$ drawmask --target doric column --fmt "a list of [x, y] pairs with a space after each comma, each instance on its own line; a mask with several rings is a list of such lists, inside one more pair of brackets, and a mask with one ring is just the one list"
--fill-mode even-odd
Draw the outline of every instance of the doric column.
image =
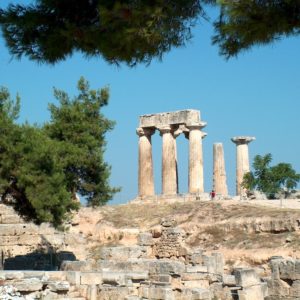
[[150, 196], [155, 194], [154, 186], [153, 171], [152, 148], [151, 140], [151, 136], [156, 130], [152, 128], [137, 128], [136, 131], [139, 137], [139, 157], [138, 184], [139, 196]]
[[228, 195], [228, 191], [227, 186], [226, 179], [225, 162], [224, 157], [223, 144], [221, 143], [215, 143], [213, 146], [213, 187], [214, 191], [218, 194], [224, 195], [224, 196]]
[[160, 133], [162, 137], [162, 195], [173, 195], [177, 194], [177, 181], [176, 158], [176, 140], [173, 134], [173, 128], [170, 126], [165, 126], [159, 129]]
[[193, 125], [186, 126], [188, 130], [186, 136], [189, 140], [189, 193], [194, 194], [204, 193], [203, 159], [202, 139], [207, 135], [200, 130], [206, 126], [206, 122], [201, 122], [201, 123]]
[[244, 175], [250, 171], [249, 156], [248, 145], [251, 141], [255, 140], [255, 137], [243, 136], [237, 136], [239, 137], [234, 137], [230, 140], [235, 143], [237, 147], [236, 156], [236, 194], [239, 195], [241, 194], [241, 183], [242, 185]]

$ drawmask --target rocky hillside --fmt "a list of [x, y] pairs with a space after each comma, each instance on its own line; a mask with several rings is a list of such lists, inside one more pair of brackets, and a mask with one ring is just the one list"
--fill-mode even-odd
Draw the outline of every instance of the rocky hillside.
[[[93, 257], [95, 250], [104, 245], [135, 245], [138, 233], [149, 231], [159, 231], [159, 225], [163, 217], [176, 219], [178, 225], [186, 232], [186, 244], [192, 248], [202, 248], [207, 251], [217, 250], [223, 253], [228, 266], [249, 265], [261, 265], [268, 261], [270, 257], [279, 255], [300, 258], [300, 241], [299, 237], [300, 231], [300, 209], [274, 207], [272, 201], [259, 202], [219, 201], [213, 202], [209, 201], [205, 202], [197, 201], [193, 202], [164, 204], [131, 204], [115, 206], [106, 206], [98, 209], [82, 208], [74, 218], [70, 228], [70, 233], [78, 233], [87, 238], [89, 257]], [[293, 200], [288, 200], [291, 205]]]

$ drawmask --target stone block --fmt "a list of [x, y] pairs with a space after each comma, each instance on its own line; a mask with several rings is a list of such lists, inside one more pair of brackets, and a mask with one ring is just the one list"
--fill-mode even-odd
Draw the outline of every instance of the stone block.
[[193, 280], [191, 281], [184, 281], [183, 283], [185, 287], [190, 288], [199, 288], [208, 289], [209, 287], [209, 280]]
[[234, 275], [230, 275], [224, 274], [223, 277], [223, 284], [227, 286], [235, 286], [237, 285], [236, 280]]
[[186, 266], [186, 272], [189, 273], [196, 273], [194, 272], [207, 273], [208, 271], [208, 270], [207, 266], [203, 266], [201, 265], [189, 266], [190, 265]]
[[99, 289], [98, 295], [97, 299], [106, 300], [122, 300], [129, 296], [134, 295], [137, 293], [136, 288], [123, 287], [117, 286], [101, 286]]
[[39, 279], [33, 278], [29, 278], [31, 279], [25, 279], [17, 281], [14, 281], [13, 285], [17, 291], [22, 292], [32, 292], [42, 290], [43, 285], [41, 281]]
[[154, 241], [153, 242], [153, 238], [151, 233], [140, 233], [138, 236], [138, 245], [143, 246], [149, 246], [153, 245]]
[[80, 277], [80, 283], [83, 285], [99, 285], [103, 283], [103, 278], [102, 273], [98, 272], [81, 272]]
[[294, 280], [290, 289], [290, 295], [294, 297], [299, 297], [300, 299], [300, 280], [295, 280], [295, 282]]
[[14, 236], [16, 233], [15, 225], [7, 224], [0, 224], [0, 236]]
[[172, 278], [170, 275], [150, 275], [152, 276], [148, 279], [152, 282], [155, 283], [162, 283], [171, 284]]
[[125, 273], [115, 272], [110, 272], [104, 271], [102, 274], [103, 285], [104, 284], [109, 284], [115, 286], [125, 286], [127, 282], [125, 275]]
[[43, 271], [22, 271], [24, 275], [24, 278], [36, 278], [41, 279], [45, 276], [45, 272]]
[[196, 288], [184, 288], [186, 289], [182, 289], [182, 293], [181, 300], [210, 300], [211, 298], [210, 291], [206, 289]]
[[144, 257], [147, 250], [145, 247], [141, 246], [119, 246], [117, 247], [103, 247], [100, 251], [100, 259], [105, 260], [111, 260], [126, 261], [129, 259], [140, 258]]
[[81, 273], [78, 271], [69, 271], [67, 272], [66, 273], [66, 280], [71, 284], [76, 286], [80, 285], [81, 281]]
[[69, 261], [65, 260], [67, 261], [63, 261], [60, 267], [60, 270], [65, 271], [88, 271], [92, 269], [91, 262], [87, 261]]
[[66, 280], [66, 272], [62, 271], [46, 271], [45, 273], [45, 277], [49, 278], [48, 279], [48, 280], [53, 281], [57, 280], [58, 281], [62, 281]]
[[67, 293], [69, 291], [70, 287], [70, 283], [67, 281], [52, 281], [47, 283], [47, 286], [51, 291], [56, 292], [63, 293]]
[[285, 282], [286, 281], [281, 280], [267, 279], [268, 293], [271, 296], [285, 297], [289, 296], [290, 292], [290, 285]]
[[[185, 265], [183, 262], [161, 259], [163, 260], [149, 260], [148, 263], [149, 273], [152, 274], [163, 274], [176, 275], [180, 275], [185, 272]], [[144, 262], [146, 263], [145, 259]]]
[[264, 300], [264, 294], [261, 285], [256, 285], [252, 286], [243, 288], [243, 290], [238, 290], [238, 292], [239, 300]]
[[175, 124], [185, 124], [190, 125], [195, 124], [200, 122], [200, 111], [196, 110], [180, 110], [182, 111], [167, 112], [155, 114], [149, 114], [140, 116], [140, 123], [139, 127], [158, 127]]
[[221, 253], [217, 252], [213, 253], [212, 252], [212, 257], [216, 258], [215, 259], [216, 268], [215, 269], [216, 274], [223, 275], [224, 271], [224, 266], [223, 255]]
[[189, 262], [193, 265], [201, 265], [203, 262], [203, 255], [202, 250], [201, 252], [195, 253], [193, 253], [190, 255], [188, 257]]
[[140, 290], [140, 297], [153, 300], [175, 300], [175, 296], [173, 291], [172, 288], [168, 287], [162, 287], [152, 286], [146, 287], [148, 286], [142, 286]]
[[236, 281], [237, 285], [242, 287], [246, 287], [254, 285], [260, 284], [260, 280], [254, 269], [242, 268], [238, 268], [234, 270], [234, 274]]
[[212, 256], [203, 255], [203, 263], [207, 268], [209, 273], [217, 274], [215, 273], [217, 273], [216, 269], [217, 271], [217, 265], [216, 258]]
[[13, 214], [2, 214], [0, 220], [1, 224], [14, 224], [23, 223], [23, 221], [21, 217], [15, 213]]
[[24, 272], [20, 271], [0, 271], [0, 275], [4, 275], [6, 280], [16, 280], [23, 279], [24, 277]]

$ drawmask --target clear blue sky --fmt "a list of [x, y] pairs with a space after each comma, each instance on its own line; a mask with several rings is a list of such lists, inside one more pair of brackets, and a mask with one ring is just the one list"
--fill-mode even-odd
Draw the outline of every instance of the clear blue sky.
[[[20, 93], [22, 102], [21, 121], [25, 121], [41, 123], [49, 119], [47, 104], [53, 101], [52, 90], [54, 86], [72, 94], [76, 93], [76, 83], [81, 75], [90, 81], [91, 87], [99, 88], [109, 84], [111, 93], [110, 103], [103, 111], [106, 116], [116, 121], [116, 128], [106, 136], [108, 143], [105, 158], [112, 166], [111, 185], [122, 187], [122, 192], [116, 195], [112, 203], [124, 203], [134, 198], [137, 194], [137, 182], [138, 138], [135, 132], [139, 115], [185, 109], [200, 109], [202, 119], [208, 123], [205, 130], [209, 135], [203, 140], [205, 186], [206, 192], [212, 188], [212, 155], [213, 143], [220, 142], [224, 143], [225, 159], [229, 191], [234, 195], [235, 187], [235, 146], [230, 140], [231, 136], [248, 135], [255, 136], [257, 140], [250, 144], [250, 160], [257, 154], [273, 153], [273, 163], [290, 162], [296, 170], [300, 173], [300, 139], [299, 135], [300, 125], [300, 38], [288, 38], [269, 46], [257, 47], [235, 59], [227, 61], [218, 55], [218, 48], [211, 45], [210, 39], [212, 27], [204, 21], [193, 30], [194, 37], [185, 48], [175, 49], [165, 55], [162, 62], [155, 61], [148, 67], [141, 65], [132, 69], [125, 66], [118, 67], [110, 65], [100, 59], [85, 60], [81, 54], [76, 54], [71, 58], [54, 66], [39, 65], [24, 58], [19, 61], [12, 59], [0, 38], [0, 85], [8, 87], [12, 94]], [[180, 192], [187, 192], [188, 158], [188, 141], [182, 135], [177, 139], [178, 151]], [[157, 132], [153, 138], [153, 149], [156, 191], [159, 195], [161, 188], [161, 139]], [[5, 6], [10, 1], [2, 1], [1, 6]]]

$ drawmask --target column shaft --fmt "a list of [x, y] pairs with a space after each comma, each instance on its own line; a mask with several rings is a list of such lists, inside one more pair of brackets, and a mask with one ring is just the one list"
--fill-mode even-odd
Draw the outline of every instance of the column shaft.
[[177, 181], [176, 158], [176, 141], [170, 128], [162, 128], [160, 130], [162, 137], [162, 194], [167, 195], [172, 195], [177, 194]]
[[189, 193], [195, 194], [196, 193], [200, 193], [204, 192], [203, 168], [203, 164], [202, 141], [202, 133], [199, 127], [190, 127], [189, 136]]
[[236, 191], [237, 195], [240, 195], [241, 193], [241, 187], [243, 180], [244, 175], [248, 172], [250, 171], [249, 161], [249, 157], [248, 144], [238, 144], [237, 147], [237, 155], [236, 160], [237, 158], [236, 164], [237, 168], [236, 169]]
[[239, 137], [234, 137], [230, 140], [235, 143], [237, 147], [236, 154], [236, 194], [241, 196], [242, 192], [242, 185], [243, 179], [245, 174], [250, 171], [249, 156], [248, 145], [251, 141], [255, 140], [255, 137], [243, 136], [237, 136]]
[[155, 194], [154, 188], [153, 169], [152, 150], [151, 135], [155, 132], [152, 130], [148, 130], [140, 128], [137, 131], [139, 138], [139, 161], [138, 182], [139, 196], [151, 196]]
[[214, 158], [213, 165], [213, 190], [218, 194], [224, 195], [224, 196], [228, 195], [228, 191], [227, 187], [226, 178], [225, 164], [223, 147], [222, 143], [215, 143], [213, 146], [213, 160]]

